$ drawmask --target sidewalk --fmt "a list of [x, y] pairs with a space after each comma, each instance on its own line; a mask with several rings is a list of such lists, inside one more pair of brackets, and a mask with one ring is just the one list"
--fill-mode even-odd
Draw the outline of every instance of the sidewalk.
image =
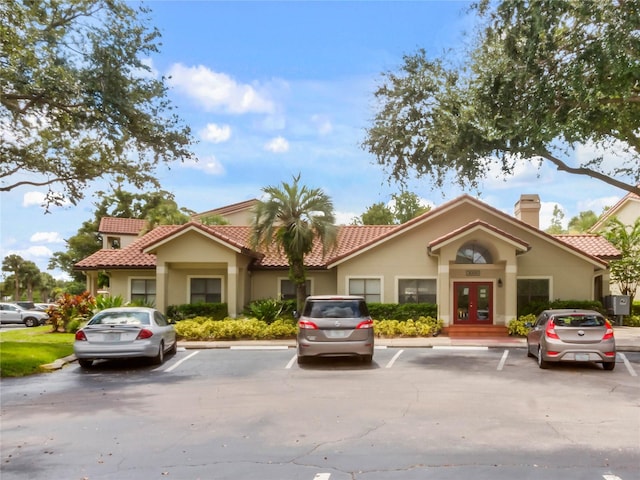
[[[384, 346], [398, 348], [423, 348], [460, 346], [502, 348], [526, 348], [526, 339], [521, 337], [477, 338], [452, 338], [445, 336], [432, 337], [384, 338], [376, 338], [375, 342], [376, 346]], [[188, 349], [207, 349], [241, 347], [286, 348], [295, 348], [295, 338], [285, 340], [247, 340], [225, 341], [179, 341], [178, 346]], [[640, 351], [640, 327], [615, 326], [614, 331], [617, 351]]]

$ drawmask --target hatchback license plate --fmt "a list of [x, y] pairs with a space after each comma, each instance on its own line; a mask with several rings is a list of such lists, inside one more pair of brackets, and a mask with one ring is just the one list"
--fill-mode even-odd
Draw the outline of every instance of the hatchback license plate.
[[347, 337], [348, 331], [342, 330], [329, 330], [327, 331], [326, 332], [326, 336], [329, 338], [343, 338]]
[[578, 361], [585, 361], [585, 362], [590, 360], [590, 358], [589, 354], [582, 353], [576, 353], [575, 356], [575, 360]]

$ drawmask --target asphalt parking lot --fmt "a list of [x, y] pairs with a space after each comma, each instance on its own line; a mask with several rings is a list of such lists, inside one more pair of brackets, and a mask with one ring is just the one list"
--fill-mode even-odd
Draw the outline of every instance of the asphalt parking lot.
[[73, 363], [52, 374], [2, 381], [2, 479], [137, 479], [144, 478], [276, 480], [487, 479], [635, 480], [638, 476], [640, 418], [638, 412], [640, 357], [639, 352], [622, 352], [615, 370], [610, 372], [595, 364], [562, 365], [542, 371], [522, 348], [447, 347], [443, 348], [377, 348], [371, 366], [352, 359], [320, 359], [299, 367], [295, 361], [295, 349], [275, 346], [196, 350], [182, 348], [159, 367], [140, 361], [98, 363], [88, 371]]

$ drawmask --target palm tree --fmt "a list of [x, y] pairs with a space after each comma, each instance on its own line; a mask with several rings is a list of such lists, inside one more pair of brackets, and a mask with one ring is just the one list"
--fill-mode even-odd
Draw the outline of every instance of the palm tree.
[[335, 246], [337, 233], [332, 201], [321, 189], [312, 189], [299, 185], [300, 173], [291, 184], [283, 182], [281, 188], [270, 186], [263, 189], [266, 199], [258, 202], [255, 207], [252, 225], [252, 241], [254, 248], [261, 245], [268, 249], [274, 246], [287, 257], [289, 264], [289, 278], [296, 286], [297, 309], [300, 310], [306, 297], [306, 275], [304, 262], [305, 256], [311, 252], [316, 238], [322, 243], [323, 255]]

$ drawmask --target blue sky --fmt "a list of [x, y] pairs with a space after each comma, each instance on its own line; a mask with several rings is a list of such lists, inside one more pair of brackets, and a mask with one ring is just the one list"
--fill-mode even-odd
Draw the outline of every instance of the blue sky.
[[[374, 113], [372, 92], [379, 83], [381, 73], [399, 68], [403, 56], [423, 47], [432, 56], [453, 55], [462, 52], [473, 31], [474, 19], [466, 10], [470, 2], [456, 1], [280, 1], [154, 1], [145, 3], [151, 10], [151, 21], [162, 33], [160, 53], [148, 60], [155, 74], [169, 77], [170, 99], [199, 142], [194, 148], [198, 163], [175, 164], [157, 171], [163, 187], [174, 194], [179, 206], [200, 212], [260, 196], [263, 187], [289, 181], [300, 172], [303, 184], [322, 189], [332, 198], [339, 222], [348, 223], [374, 203], [387, 201], [400, 187], [388, 183], [386, 174], [360, 146]], [[98, 181], [87, 192], [87, 199], [76, 206], [55, 208], [47, 215], [40, 204], [46, 190], [24, 187], [0, 195], [0, 258], [13, 253], [33, 261], [45, 272], [51, 253], [67, 249], [63, 240], [75, 234], [83, 222], [94, 217], [92, 192], [106, 187]], [[506, 180], [490, 174], [480, 189], [480, 199], [510, 214], [521, 193], [538, 193], [542, 201], [541, 227], [548, 227], [555, 204], [563, 210], [566, 220], [589, 208], [598, 214], [624, 196], [625, 192], [595, 180], [559, 172], [545, 164], [542, 169], [526, 164]], [[432, 207], [466, 192], [452, 186], [434, 191], [427, 180], [410, 181], [408, 187]], [[578, 149], [576, 158], [591, 151], [590, 147]]]

